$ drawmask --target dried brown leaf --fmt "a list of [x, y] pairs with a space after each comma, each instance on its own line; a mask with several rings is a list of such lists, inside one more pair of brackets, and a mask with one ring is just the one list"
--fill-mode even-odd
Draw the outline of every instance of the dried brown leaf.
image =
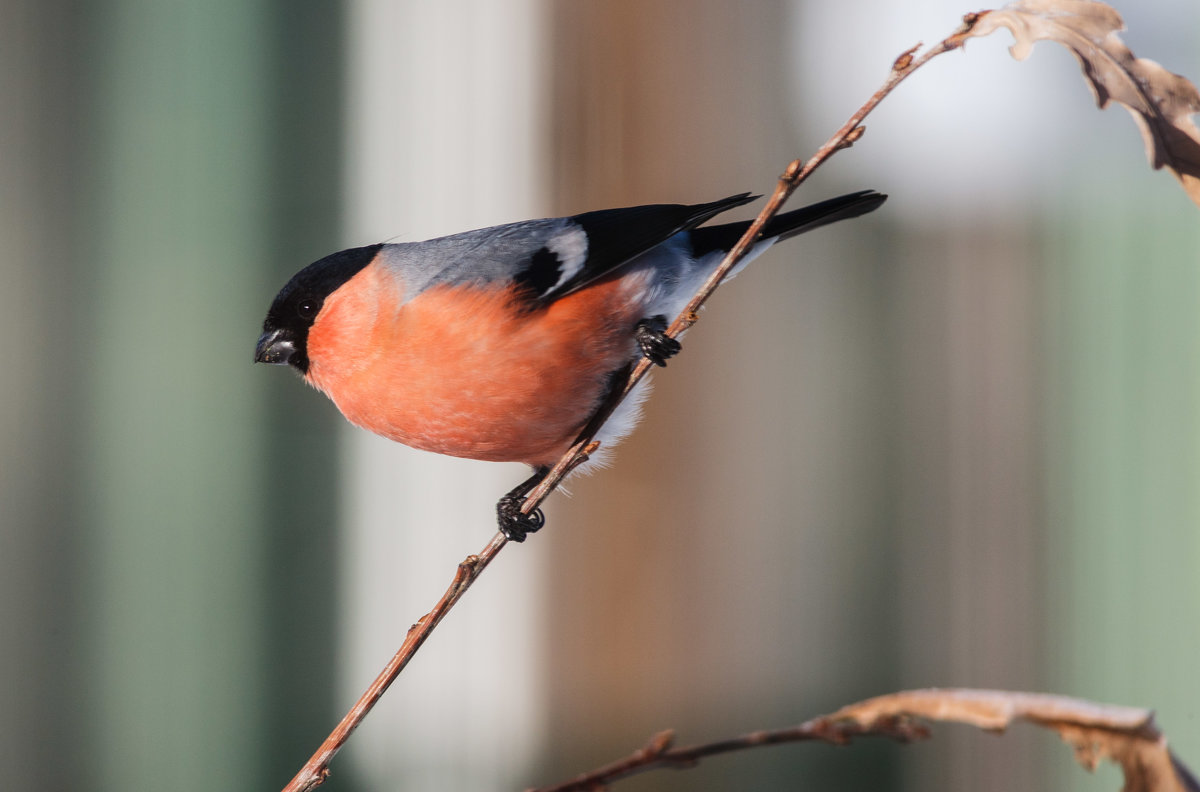
[[1124, 792], [1200, 792], [1200, 786], [1190, 771], [1171, 755], [1165, 738], [1153, 723], [1153, 713], [1148, 710], [1099, 704], [1063, 696], [974, 689], [925, 689], [886, 695], [850, 705], [829, 716], [830, 721], [848, 721], [869, 730], [877, 724], [894, 721], [897, 717], [910, 717], [967, 724], [991, 731], [1001, 731], [1020, 719], [1054, 730], [1074, 749], [1077, 760], [1090, 770], [1107, 757], [1122, 766], [1125, 778]]
[[1119, 14], [1106, 4], [1089, 0], [1018, 0], [998, 10], [983, 12], [965, 37], [986, 36], [1001, 27], [1008, 28], [1016, 41], [1009, 51], [1018, 61], [1026, 58], [1037, 40], [1053, 40], [1068, 48], [1077, 59], [1100, 108], [1114, 100], [1128, 109], [1141, 131], [1150, 165], [1156, 169], [1166, 167], [1179, 179], [1190, 198], [1200, 206], [1200, 131], [1190, 117], [1200, 111], [1200, 93], [1190, 81], [1150, 60], [1136, 58], [1117, 35], [1126, 28]]

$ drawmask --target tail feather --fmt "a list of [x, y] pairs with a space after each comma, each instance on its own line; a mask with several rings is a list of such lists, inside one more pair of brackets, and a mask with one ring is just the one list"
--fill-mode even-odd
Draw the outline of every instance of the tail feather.
[[[875, 210], [886, 201], [887, 195], [871, 190], [863, 190], [827, 200], [778, 215], [767, 223], [762, 234], [762, 239], [787, 239], [834, 222], [859, 216]], [[751, 221], [741, 221], [721, 225], [700, 227], [692, 230], [690, 234], [694, 258], [699, 258], [710, 253], [727, 251], [733, 247], [751, 225]]]

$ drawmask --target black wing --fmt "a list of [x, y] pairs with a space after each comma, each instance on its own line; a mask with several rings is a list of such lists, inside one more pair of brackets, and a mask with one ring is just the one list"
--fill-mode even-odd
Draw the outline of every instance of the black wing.
[[564, 261], [564, 255], [551, 243], [535, 251], [524, 268], [514, 276], [517, 281], [528, 286], [540, 302], [548, 302], [565, 296], [600, 278], [680, 232], [695, 228], [720, 213], [755, 200], [756, 196], [745, 193], [709, 203], [693, 205], [661, 204], [588, 212], [571, 217], [563, 235], [583, 233], [586, 239], [586, 253], [583, 261]]

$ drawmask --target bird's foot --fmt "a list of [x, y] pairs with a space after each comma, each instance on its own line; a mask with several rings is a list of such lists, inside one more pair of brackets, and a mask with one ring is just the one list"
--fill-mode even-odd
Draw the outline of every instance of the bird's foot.
[[528, 534], [538, 531], [545, 523], [544, 515], [540, 508], [536, 508], [527, 514], [520, 510], [527, 495], [548, 472], [549, 468], [538, 468], [531, 477], [503, 496], [497, 503], [498, 528], [507, 539], [516, 542], [523, 542]]
[[667, 324], [665, 316], [660, 315], [639, 321], [635, 330], [635, 338], [642, 354], [654, 364], [661, 367], [666, 367], [666, 361], [678, 353], [682, 349], [679, 341], [666, 335]]
[[538, 531], [545, 523], [544, 516], [540, 508], [534, 510], [528, 514], [522, 513], [520, 509], [524, 498], [513, 498], [506, 496], [497, 503], [498, 528], [508, 540], [516, 542], [523, 542], [528, 534]]

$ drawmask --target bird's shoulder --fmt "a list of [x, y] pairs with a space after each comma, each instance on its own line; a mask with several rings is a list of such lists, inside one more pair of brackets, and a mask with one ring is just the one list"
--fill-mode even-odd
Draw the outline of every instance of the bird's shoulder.
[[408, 299], [434, 286], [507, 284], [528, 282], [539, 294], [553, 288], [552, 272], [555, 266], [569, 268], [586, 259], [587, 243], [586, 232], [566, 217], [517, 222], [469, 231], [419, 242], [384, 244], [379, 253], [379, 263], [402, 279]]

